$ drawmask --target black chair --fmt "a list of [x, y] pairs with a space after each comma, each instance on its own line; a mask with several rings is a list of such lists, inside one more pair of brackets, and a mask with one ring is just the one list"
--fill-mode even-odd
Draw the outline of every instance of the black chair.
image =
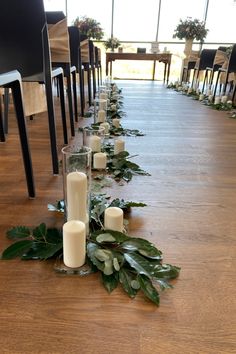
[[[200, 72], [206, 70], [207, 67], [211, 67], [213, 64], [216, 52], [216, 49], [203, 49], [200, 55], [200, 57], [199, 61], [196, 65], [194, 69], [193, 80], [192, 78], [192, 83], [191, 87], [193, 87], [195, 81], [197, 87], [199, 83], [199, 76]], [[203, 90], [202, 91], [203, 93]]]
[[[57, 24], [61, 25], [65, 31], [66, 32], [62, 34], [66, 36], [63, 39], [63, 45], [68, 48], [68, 53], [64, 53], [63, 57], [65, 61], [59, 57], [53, 53], [52, 47], [51, 50], [51, 57], [52, 67], [54, 68], [58, 67], [62, 67], [64, 72], [64, 77], [66, 78], [67, 86], [68, 105], [69, 111], [71, 134], [73, 137], [75, 134], [74, 122], [73, 113], [75, 116], [75, 121], [78, 121], [78, 110], [77, 101], [76, 78], [76, 67], [71, 65], [70, 55], [70, 51], [69, 36], [67, 28], [67, 23], [65, 14], [61, 11], [51, 11], [46, 13], [46, 19], [48, 26]], [[73, 91], [74, 101], [72, 98], [72, 92], [71, 87], [73, 83]], [[50, 27], [49, 30], [49, 44], [51, 39], [50, 34]], [[74, 114], [73, 111], [73, 100], [74, 102]], [[71, 81], [71, 75], [72, 77], [72, 84]], [[62, 49], [65, 50], [65, 48]], [[59, 39], [60, 42], [60, 38]]]
[[[12, 92], [18, 126], [20, 140], [23, 159], [28, 190], [28, 194], [30, 198], [35, 198], [35, 190], [33, 172], [31, 158], [30, 150], [28, 140], [25, 118], [23, 106], [21, 86], [21, 77], [18, 71], [12, 71], [10, 72], [0, 74], [0, 86], [4, 88], [10, 88]], [[0, 102], [0, 139], [3, 143], [5, 141], [5, 137], [3, 124], [1, 106]]]
[[[233, 73], [236, 73], [236, 44], [234, 44], [229, 58], [228, 63], [226, 67], [224, 67], [224, 65], [220, 68], [219, 68], [218, 72], [213, 96], [215, 97], [217, 90], [219, 79], [221, 74], [225, 74], [225, 78], [222, 83], [223, 85], [223, 95], [225, 95], [226, 94], [227, 86], [230, 82], [230, 90], [232, 89], [234, 84], [232, 80], [231, 82], [229, 79], [229, 75]], [[232, 101], [234, 101], [235, 95], [235, 87], [233, 93]]]
[[181, 85], [184, 82], [189, 82], [190, 80], [191, 71], [194, 70], [197, 60], [191, 60], [187, 62], [187, 65], [183, 66], [183, 68], [181, 80]]
[[95, 62], [95, 66], [97, 74], [97, 86], [99, 87], [102, 82], [102, 74], [101, 57], [101, 52], [100, 48], [99, 48], [95, 46], [94, 45]]
[[[81, 46], [81, 56], [82, 64], [84, 68], [84, 71], [87, 72], [88, 93], [88, 102], [91, 107], [92, 102], [92, 98], [95, 98], [96, 88], [95, 70], [94, 59], [93, 44], [91, 40], [88, 39], [86, 35], [80, 34]], [[93, 84], [93, 88], [92, 90], [91, 80], [92, 78]]]
[[[202, 92], [204, 92], [205, 83], [207, 82], [209, 83], [209, 87], [211, 88], [214, 81], [214, 76], [217, 71], [221, 68], [225, 60], [226, 56], [225, 52], [226, 52], [227, 47], [223, 47], [221, 46], [217, 49], [212, 67], [208, 67], [206, 68]], [[210, 72], [210, 77], [208, 77], [209, 75]]]
[[23, 81], [34, 82], [38, 82], [45, 85], [45, 90], [47, 103], [51, 153], [52, 159], [53, 173], [58, 175], [59, 169], [56, 133], [52, 83], [52, 78], [57, 76], [59, 83], [61, 108], [64, 142], [66, 145], [68, 143], [66, 122], [64, 94], [63, 75], [63, 68], [58, 68], [52, 71], [51, 67], [47, 28], [43, 2], [43, 0], [20, 0], [0, 1], [0, 48], [1, 52], [0, 61], [0, 68], [1, 72], [13, 70], [17, 69], [20, 73]]
[[70, 47], [70, 51], [71, 65], [76, 67], [76, 71], [77, 71], [79, 77], [80, 97], [80, 105], [81, 115], [83, 118], [84, 114], [85, 103], [84, 92], [84, 91], [83, 68], [81, 59], [80, 40], [80, 34], [79, 30], [77, 26], [69, 26], [68, 28]]

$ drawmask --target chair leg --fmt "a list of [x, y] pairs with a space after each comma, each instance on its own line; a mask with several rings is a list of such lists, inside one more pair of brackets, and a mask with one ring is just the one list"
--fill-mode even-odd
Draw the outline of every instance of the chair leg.
[[9, 103], [9, 88], [5, 88], [4, 91], [4, 128], [5, 134], [8, 134], [8, 119]]
[[84, 97], [84, 84], [83, 73], [81, 68], [79, 68], [79, 77], [80, 93], [80, 104], [81, 116], [84, 117], [85, 98]]
[[88, 94], [89, 106], [91, 106], [92, 102], [92, 96], [91, 81], [91, 75], [90, 68], [88, 68], [87, 73], [88, 89]]
[[67, 144], [68, 144], [67, 126], [66, 119], [65, 103], [64, 90], [63, 74], [61, 74], [58, 76], [57, 85], [60, 99], [61, 113], [62, 123], [63, 129], [63, 133], [64, 143]]
[[220, 71], [218, 71], [216, 82], [213, 96], [213, 98], [214, 100], [216, 95], [218, 83], [220, 74]]
[[3, 122], [2, 112], [2, 108], [1, 95], [0, 97], [0, 140], [1, 142], [5, 142], [6, 141], [5, 136]]
[[73, 111], [72, 95], [71, 86], [71, 75], [69, 70], [66, 74], [67, 84], [67, 94], [68, 98], [69, 116], [70, 120], [71, 134], [74, 138], [75, 134], [74, 122]]
[[77, 98], [77, 94], [76, 77], [76, 70], [73, 70], [72, 73], [72, 80], [73, 96], [74, 108], [74, 112], [75, 122], [78, 122], [78, 109]]
[[56, 133], [54, 108], [53, 97], [52, 88], [52, 84], [51, 79], [46, 76], [45, 83], [46, 97], [48, 113], [48, 122], [49, 126], [50, 142], [51, 152], [52, 158], [53, 174], [59, 174], [59, 165], [58, 161], [57, 144]]
[[24, 164], [27, 183], [29, 197], [34, 199], [35, 195], [35, 190], [33, 173], [32, 164], [27, 134], [26, 127], [22, 98], [21, 85], [19, 81], [16, 81], [11, 84], [13, 98], [16, 114], [19, 132], [22, 152]]
[[207, 80], [208, 76], [208, 70], [205, 71], [204, 79], [203, 83], [202, 94], [204, 93], [205, 85], [206, 81], [209, 81]]
[[102, 86], [102, 67], [100, 65], [100, 83]]

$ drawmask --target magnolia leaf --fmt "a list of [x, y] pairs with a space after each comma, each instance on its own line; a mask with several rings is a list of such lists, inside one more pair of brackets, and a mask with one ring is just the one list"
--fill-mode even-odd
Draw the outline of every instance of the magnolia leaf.
[[108, 242], [114, 242], [116, 241], [114, 237], [111, 234], [107, 233], [102, 233], [100, 234], [96, 237], [96, 241], [99, 243]]
[[93, 264], [95, 266], [101, 271], [103, 272], [104, 270], [104, 262], [99, 261], [95, 255], [95, 251], [99, 250], [97, 249], [102, 249], [99, 246], [94, 243], [90, 242], [88, 242], [87, 245], [87, 255]]
[[41, 223], [40, 225], [33, 230], [33, 235], [37, 240], [41, 240], [46, 238], [46, 236], [47, 230], [46, 225], [45, 223]]
[[125, 253], [124, 256], [125, 260], [129, 263], [130, 266], [136, 270], [138, 274], [144, 274], [149, 278], [151, 279], [153, 276], [153, 268], [150, 264], [150, 263], [147, 259], [136, 253], [132, 252], [128, 253]]
[[106, 260], [105, 260], [104, 264], [104, 268], [103, 273], [106, 275], [111, 275], [113, 272], [113, 261], [110, 259]]
[[147, 240], [139, 238], [131, 238], [131, 239], [127, 241], [122, 244], [122, 248], [129, 250], [138, 250], [139, 253], [146, 257], [154, 259], [158, 259], [161, 260], [162, 258], [162, 252], [155, 247], [154, 244], [151, 243]]
[[94, 232], [93, 232], [90, 237], [92, 240], [97, 241], [97, 236], [101, 234], [106, 234], [110, 235], [115, 239], [114, 243], [121, 244], [121, 243], [130, 239], [132, 239], [131, 238], [124, 234], [120, 232], [112, 230], [99, 230]]
[[119, 280], [118, 279], [117, 275], [115, 273], [111, 275], [105, 275], [103, 272], [102, 274], [102, 278], [103, 284], [106, 289], [109, 292], [107, 293], [111, 293], [118, 285]]
[[162, 279], [159, 279], [155, 280], [158, 284], [159, 285], [161, 290], [163, 290], [173, 288], [173, 286], [166, 281]]
[[46, 260], [53, 257], [53, 256], [57, 255], [59, 251], [63, 252], [62, 251], [63, 246], [62, 243], [53, 244], [37, 242], [34, 242], [34, 243], [31, 249], [22, 256], [23, 261], [24, 260], [35, 259]]
[[24, 226], [16, 226], [18, 227], [13, 227], [13, 228], [7, 231], [7, 233], [6, 233], [8, 238], [14, 240], [19, 239], [26, 238], [30, 236], [30, 229]]
[[154, 267], [153, 276], [154, 278], [159, 279], [163, 279], [161, 278], [168, 279], [173, 279], [179, 276], [180, 268], [169, 264], [163, 264], [160, 268], [160, 264], [158, 268]]
[[119, 280], [123, 288], [128, 294], [131, 298], [133, 298], [135, 297], [137, 293], [137, 289], [134, 289], [131, 284], [132, 280], [133, 280], [129, 272], [125, 268], [121, 268], [119, 272]]
[[138, 281], [141, 289], [147, 298], [148, 298], [158, 306], [160, 301], [159, 296], [159, 294], [155, 287], [152, 284], [151, 280], [145, 276], [140, 274], [138, 277]]
[[20, 257], [27, 251], [32, 247], [34, 241], [30, 240], [23, 240], [16, 242], [4, 250], [1, 256], [1, 259], [7, 260], [8, 259], [13, 259], [17, 257]]

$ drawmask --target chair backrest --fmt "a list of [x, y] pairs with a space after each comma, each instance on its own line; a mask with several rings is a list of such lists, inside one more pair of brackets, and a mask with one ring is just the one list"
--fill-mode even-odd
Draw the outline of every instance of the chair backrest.
[[69, 36], [70, 48], [71, 65], [76, 67], [78, 71], [78, 69], [81, 64], [80, 42], [80, 34], [79, 30], [77, 26], [69, 26], [68, 29]]
[[46, 23], [43, 0], [2, 0], [0, 3], [0, 50], [1, 54], [0, 59], [0, 72], [13, 70], [17, 69], [23, 77], [30, 76], [44, 72], [43, 47], [43, 36], [47, 35]]
[[234, 72], [236, 72], [236, 44], [234, 44], [232, 48], [232, 51], [230, 55], [228, 67], [228, 71], [229, 73]]
[[208, 67], [212, 67], [213, 66], [214, 60], [216, 53], [217, 50], [215, 49], [203, 49], [200, 56], [199, 70], [204, 70]]
[[62, 20], [66, 18], [65, 14], [63, 13], [65, 12], [59, 11], [47, 11], [45, 12], [46, 18], [46, 20], [48, 24], [55, 24]]

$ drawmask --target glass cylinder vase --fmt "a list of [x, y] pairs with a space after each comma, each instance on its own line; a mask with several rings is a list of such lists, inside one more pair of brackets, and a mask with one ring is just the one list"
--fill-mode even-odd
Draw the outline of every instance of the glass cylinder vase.
[[95, 98], [94, 101], [94, 123], [102, 123], [106, 121], [107, 117], [107, 99], [97, 98]]
[[100, 152], [104, 141], [105, 129], [105, 127], [101, 126], [97, 126], [99, 127], [93, 128], [87, 127], [83, 129], [83, 145], [89, 147], [93, 153], [98, 152]]
[[65, 217], [66, 221], [75, 220], [84, 222], [86, 226], [86, 233], [89, 234], [90, 206], [90, 195], [91, 173], [91, 150], [89, 147], [85, 146], [70, 145], [65, 147], [62, 149], [63, 161], [62, 165], [63, 169], [63, 185], [64, 193], [65, 213]]

